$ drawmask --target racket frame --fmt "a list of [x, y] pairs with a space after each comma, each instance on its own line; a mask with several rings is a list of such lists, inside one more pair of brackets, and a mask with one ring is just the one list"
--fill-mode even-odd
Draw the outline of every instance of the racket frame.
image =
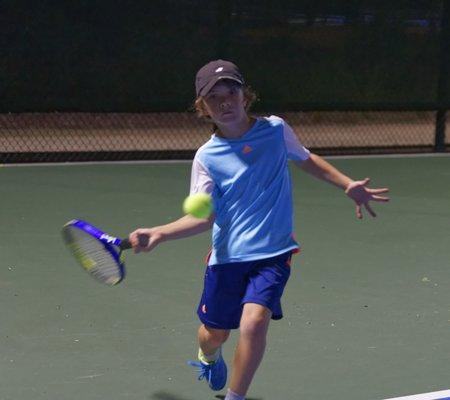
[[[68, 227], [74, 227], [88, 234], [99, 241], [113, 258], [118, 268], [120, 276], [120, 279], [113, 284], [116, 285], [122, 281], [125, 277], [125, 267], [123, 259], [121, 256], [122, 250], [130, 248], [131, 246], [128, 239], [122, 239], [112, 236], [83, 220], [74, 219], [64, 224], [63, 231]], [[83, 269], [90, 273], [87, 269], [83, 267]], [[116, 251], [118, 247], [119, 251]]]

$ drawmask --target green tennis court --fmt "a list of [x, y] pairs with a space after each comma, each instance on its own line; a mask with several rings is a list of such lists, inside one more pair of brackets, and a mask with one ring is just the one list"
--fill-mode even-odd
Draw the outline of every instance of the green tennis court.
[[[0, 211], [0, 300], [3, 308], [0, 329], [1, 372], [0, 377], [0, 400], [88, 399], [173, 400], [215, 399], [226, 392], [212, 393], [186, 364], [186, 360], [195, 358], [198, 321], [195, 312], [202, 285], [204, 256], [209, 248], [209, 234], [163, 244], [150, 254], [127, 255], [128, 276], [122, 284], [112, 288], [99, 285], [77, 266], [64, 247], [60, 235], [61, 225], [73, 218], [85, 219], [113, 234], [124, 235], [137, 227], [166, 223], [181, 216], [181, 204], [189, 189], [190, 163], [161, 163], [157, 164], [120, 164], [5, 167], [0, 169], [1, 204]], [[375, 400], [449, 389], [450, 319], [449, 227], [450, 217], [450, 157], [422, 157], [333, 159], [332, 163], [351, 176], [362, 178], [370, 176], [375, 187], [390, 187], [392, 201], [386, 205], [375, 205], [379, 218], [355, 219], [353, 204], [338, 190], [293, 169], [297, 236], [303, 247], [302, 253], [294, 258], [292, 275], [284, 296], [284, 319], [271, 325], [266, 355], [249, 392], [249, 399], [268, 400], [322, 399]], [[225, 357], [229, 363], [236, 340], [236, 332], [225, 348]]]

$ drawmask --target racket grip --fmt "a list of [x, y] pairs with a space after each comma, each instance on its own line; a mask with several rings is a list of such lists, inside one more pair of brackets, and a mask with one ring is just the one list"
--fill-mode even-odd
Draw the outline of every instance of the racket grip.
[[[139, 244], [141, 247], [145, 247], [148, 245], [149, 241], [149, 236], [147, 235], [139, 235], [138, 238]], [[123, 239], [120, 245], [120, 249], [122, 250], [126, 250], [132, 248], [132, 247], [131, 243], [128, 238], [127, 239]]]
[[120, 246], [119, 246], [121, 250], [126, 250], [132, 248], [131, 241], [130, 243], [129, 239], [123, 239], [120, 244]]

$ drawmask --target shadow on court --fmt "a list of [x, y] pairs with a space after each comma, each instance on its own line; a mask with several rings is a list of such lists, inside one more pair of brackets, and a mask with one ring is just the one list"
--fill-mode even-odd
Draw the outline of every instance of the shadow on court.
[[[226, 399], [225, 398], [225, 396], [223, 395], [216, 395], [215, 398], [222, 400]], [[246, 400], [263, 400], [263, 398], [256, 398], [246, 397]]]
[[149, 400], [192, 400], [183, 396], [183, 397], [166, 392], [162, 391], [158, 391], [149, 396]]
[[[149, 400], [192, 400], [188, 398], [183, 396], [176, 395], [163, 391], [158, 391], [149, 396]], [[220, 400], [224, 400], [225, 399], [225, 395], [216, 395], [215, 398]], [[245, 398], [248, 400], [263, 400], [263, 398]]]

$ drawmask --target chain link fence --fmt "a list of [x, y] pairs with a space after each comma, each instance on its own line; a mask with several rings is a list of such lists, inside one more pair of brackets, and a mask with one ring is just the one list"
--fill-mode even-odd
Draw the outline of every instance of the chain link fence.
[[274, 114], [284, 117], [293, 127], [305, 145], [320, 154], [367, 154], [391, 152], [446, 151], [450, 149], [447, 115], [450, 105], [450, 0], [415, 1], [361, 0], [308, 1], [304, 0], [208, 0], [140, 0], [132, 2], [98, 0], [94, 2], [37, 2], [21, 8], [13, 0], [5, 0], [0, 17], [1, 62], [0, 67], [0, 163], [93, 160], [121, 160], [190, 158], [196, 149], [210, 137], [210, 127], [187, 111], [193, 102], [193, 78], [198, 68], [211, 59], [223, 58], [232, 60], [239, 65], [247, 81], [261, 97], [254, 111], [260, 115]]
[[[208, 123], [200, 120], [192, 113], [169, 113], [133, 113], [62, 113], [40, 114], [29, 113], [0, 115], [0, 161], [4, 163], [25, 162], [41, 162], [103, 160], [182, 159], [191, 158], [198, 147], [208, 140], [211, 134], [211, 128]], [[435, 147], [436, 125], [436, 112], [397, 112], [369, 112], [365, 111], [351, 112], [311, 112], [276, 113], [290, 123], [304, 145], [319, 154], [369, 154], [403, 152], [426, 152], [433, 151]], [[446, 146], [450, 148], [450, 141], [447, 137]]]

